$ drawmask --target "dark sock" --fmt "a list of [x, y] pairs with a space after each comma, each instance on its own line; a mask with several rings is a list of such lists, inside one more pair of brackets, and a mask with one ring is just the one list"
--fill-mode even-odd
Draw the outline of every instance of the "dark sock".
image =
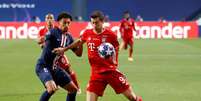
[[66, 100], [67, 101], [76, 101], [76, 96], [77, 92], [73, 93], [68, 93]]
[[44, 92], [43, 92], [40, 98], [40, 101], [48, 101], [53, 94], [52, 92], [51, 94], [46, 91]]

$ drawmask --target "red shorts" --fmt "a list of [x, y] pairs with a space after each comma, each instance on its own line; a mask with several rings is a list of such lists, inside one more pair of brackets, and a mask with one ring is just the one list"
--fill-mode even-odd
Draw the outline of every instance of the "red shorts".
[[115, 71], [109, 71], [102, 73], [93, 74], [91, 77], [87, 87], [87, 91], [93, 92], [99, 96], [102, 96], [107, 85], [108, 84], [114, 89], [117, 94], [123, 93], [123, 92], [127, 90], [130, 86], [124, 75], [117, 70], [113, 70]]
[[123, 40], [125, 43], [125, 45], [129, 45], [128, 44], [132, 46], [134, 42], [134, 39], [132, 38], [123, 38]]
[[70, 67], [70, 64], [68, 58], [64, 55], [60, 56], [58, 59], [58, 63], [59, 67], [64, 68], [62, 69], [66, 69]]

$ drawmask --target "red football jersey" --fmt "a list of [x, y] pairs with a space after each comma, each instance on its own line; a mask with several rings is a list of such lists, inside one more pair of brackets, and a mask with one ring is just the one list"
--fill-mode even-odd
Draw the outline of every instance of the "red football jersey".
[[130, 18], [129, 20], [123, 19], [121, 22], [120, 28], [121, 36], [124, 38], [132, 38], [133, 36], [133, 30], [135, 30], [135, 28], [134, 23], [135, 23], [134, 19]]
[[48, 31], [49, 30], [45, 27], [41, 29], [38, 34], [38, 37], [44, 37]]
[[[99, 34], [95, 33], [93, 29], [87, 29], [89, 30], [85, 30], [85, 31], [81, 37], [81, 40], [86, 42], [87, 43], [88, 53], [88, 59], [91, 66], [92, 74], [95, 73], [101, 73], [107, 71], [116, 70], [118, 63], [118, 53], [119, 45], [116, 34], [115, 33], [108, 29], [104, 29], [104, 31], [103, 32]], [[108, 59], [101, 58], [99, 55], [98, 51], [98, 47], [105, 42], [111, 43], [114, 47], [115, 49], [115, 53], [113, 57]]]

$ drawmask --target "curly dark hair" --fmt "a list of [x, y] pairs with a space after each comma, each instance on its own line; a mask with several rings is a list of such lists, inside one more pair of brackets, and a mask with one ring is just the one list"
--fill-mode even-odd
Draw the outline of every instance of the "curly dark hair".
[[63, 12], [59, 14], [57, 18], [57, 21], [59, 21], [63, 18], [69, 18], [72, 22], [72, 17], [69, 13], [65, 12]]

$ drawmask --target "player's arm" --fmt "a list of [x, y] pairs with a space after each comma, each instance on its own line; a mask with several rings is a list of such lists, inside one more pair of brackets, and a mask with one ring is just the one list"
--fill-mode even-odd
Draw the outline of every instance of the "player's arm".
[[38, 38], [37, 42], [42, 49], [44, 46], [45, 41], [45, 37], [41, 34], [41, 32], [42, 34], [41, 29], [38, 34]]
[[132, 24], [133, 30], [136, 31], [135, 25], [135, 21], [133, 19]]
[[119, 47], [119, 43], [116, 35], [114, 33], [113, 41], [112, 42], [114, 46], [115, 50], [115, 55], [113, 59], [113, 62], [114, 64], [118, 64], [118, 57]]
[[39, 42], [37, 42], [41, 48], [43, 48], [45, 43], [45, 39], [44, 36], [40, 36], [42, 37], [39, 37], [37, 41]]
[[71, 50], [78, 56], [81, 57], [83, 52], [83, 45], [79, 45], [79, 46]]
[[122, 39], [124, 31], [123, 29], [124, 25], [123, 27], [123, 21], [121, 21], [120, 27], [119, 29], [121, 36]]
[[80, 39], [77, 40], [73, 43], [66, 47], [62, 48], [63, 47], [56, 48], [51, 52], [58, 54], [62, 54], [66, 51], [70, 49], [74, 49], [78, 47], [80, 48], [81, 47], [82, 49], [82, 46], [85, 42]]

